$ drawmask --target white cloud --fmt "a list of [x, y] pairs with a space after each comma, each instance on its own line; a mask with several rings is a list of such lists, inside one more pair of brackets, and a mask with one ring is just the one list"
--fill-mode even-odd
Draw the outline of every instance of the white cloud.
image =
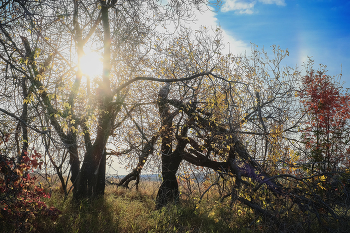
[[243, 14], [252, 14], [253, 12], [254, 5], [256, 4], [256, 1], [250, 2], [252, 1], [238, 0], [226, 0], [223, 5], [221, 10], [224, 12], [232, 11], [238, 11], [238, 13]]
[[[216, 28], [220, 27], [218, 20], [216, 16], [216, 12], [210, 7], [206, 6], [202, 6], [199, 10], [195, 9], [194, 8], [192, 12], [194, 15], [195, 20], [191, 21], [181, 21], [181, 25], [194, 31], [198, 30], [202, 30], [202, 27], [206, 27], [208, 29], [208, 33], [214, 36]], [[251, 50], [251, 46], [249, 42], [247, 43], [234, 37], [233, 34], [221, 28], [222, 38], [222, 42], [225, 46], [223, 53], [231, 53], [235, 55], [241, 55], [247, 52], [248, 54]], [[176, 31], [176, 27], [172, 24], [168, 24], [165, 28], [161, 26], [157, 27], [157, 31], [167, 33], [171, 35], [174, 35], [180, 31]]]
[[285, 6], [286, 4], [284, 0], [258, 0], [258, 1], [263, 3], [266, 4], [274, 4], [282, 6]]
[[248, 0], [224, 0], [224, 3], [221, 10], [222, 12], [235, 11], [239, 13], [240, 14], [253, 14], [254, 12], [254, 7], [257, 2], [259, 2], [265, 4], [274, 4], [282, 6], [284, 6], [286, 5], [285, 0], [260, 0], [256, 1]]
[[[213, 29], [214, 32], [217, 27], [219, 27], [218, 19], [216, 18], [216, 14], [214, 10], [211, 8], [205, 9], [203, 8], [199, 11], [194, 11], [196, 22], [191, 23], [186, 25], [186, 26], [190, 27], [194, 30], [199, 30], [203, 25], [204, 27]], [[237, 55], [242, 54], [246, 52], [250, 52], [251, 48], [250, 44], [245, 42], [241, 40], [236, 39], [232, 34], [227, 31], [226, 31], [221, 28], [222, 30], [223, 42], [225, 45], [225, 51], [223, 52], [230, 52], [233, 54]]]

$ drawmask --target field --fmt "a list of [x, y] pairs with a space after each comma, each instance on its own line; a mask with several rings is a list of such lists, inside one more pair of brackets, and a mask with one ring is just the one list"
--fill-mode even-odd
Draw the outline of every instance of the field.
[[64, 202], [64, 196], [57, 191], [53, 193], [51, 198], [47, 200], [47, 204], [56, 206], [62, 211], [62, 215], [56, 223], [51, 223], [44, 226], [39, 230], [50, 232], [255, 232], [255, 227], [246, 227], [252, 219], [252, 215], [240, 216], [232, 211], [216, 205], [209, 207], [208, 199], [199, 204], [196, 198], [183, 200], [177, 205], [171, 205], [160, 210], [155, 210], [155, 200], [159, 183], [153, 182], [148, 182], [140, 185], [138, 192], [134, 189], [128, 190], [124, 188], [112, 186], [107, 186], [105, 197], [91, 201], [83, 202], [78, 206], [72, 203], [70, 199]]
[[[105, 196], [97, 199], [74, 203], [70, 194], [66, 199], [60, 186], [53, 186], [51, 190], [52, 194], [50, 199], [45, 199], [47, 205], [57, 207], [62, 213], [58, 219], [54, 222], [50, 221], [42, 221], [29, 231], [34, 232], [137, 232], [325, 232], [312, 218], [309, 222], [302, 218], [297, 212], [293, 216], [293, 210], [289, 211], [287, 215], [281, 217], [282, 226], [277, 226], [272, 220], [265, 218], [261, 215], [257, 215], [250, 209], [236, 201], [231, 207], [229, 199], [225, 201], [221, 202], [218, 194], [215, 188], [201, 196], [205, 187], [200, 187], [192, 182], [192, 190], [189, 190], [189, 186], [183, 185], [180, 186], [181, 193], [179, 202], [174, 205], [168, 205], [160, 210], [156, 210], [155, 203], [157, 192], [160, 182], [154, 181], [141, 180], [138, 190], [134, 188], [127, 189], [113, 185], [107, 185]], [[346, 228], [342, 229], [336, 224], [333, 232], [346, 232]], [[13, 231], [8, 227], [9, 232]]]

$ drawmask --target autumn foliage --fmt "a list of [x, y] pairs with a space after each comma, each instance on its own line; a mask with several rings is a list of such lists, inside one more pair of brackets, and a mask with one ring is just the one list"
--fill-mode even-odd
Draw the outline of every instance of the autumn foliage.
[[22, 158], [21, 163], [17, 163], [12, 159], [4, 155], [0, 154], [0, 226], [13, 228], [17, 231], [21, 232], [25, 232], [39, 227], [39, 220], [47, 219], [56, 220], [60, 213], [60, 211], [53, 207], [50, 208], [40, 199], [49, 196], [42, 188], [35, 185], [36, 177], [32, 176], [29, 174], [33, 169], [41, 166], [42, 162], [38, 161], [41, 157], [41, 155], [35, 151], [30, 155], [26, 154]]
[[350, 96], [346, 93], [344, 94], [340, 85], [336, 83], [334, 79], [320, 71], [310, 71], [303, 79], [303, 88], [300, 96], [308, 117], [308, 121], [302, 131], [305, 144], [307, 149], [311, 151], [310, 161], [312, 164], [312, 172], [316, 169], [322, 171], [333, 171], [340, 167], [344, 167], [349, 165], [349, 154], [350, 150], [348, 142], [349, 136], [349, 126], [350, 110], [349, 106]]

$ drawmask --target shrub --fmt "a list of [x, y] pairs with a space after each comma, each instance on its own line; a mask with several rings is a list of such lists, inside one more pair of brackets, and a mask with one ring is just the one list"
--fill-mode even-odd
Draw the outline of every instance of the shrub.
[[53, 207], [49, 207], [40, 199], [46, 197], [50, 196], [44, 192], [42, 188], [35, 185], [36, 177], [30, 176], [29, 172], [34, 168], [41, 167], [42, 162], [37, 162], [41, 155], [35, 151], [30, 157], [26, 152], [22, 158], [21, 163], [17, 163], [12, 159], [0, 153], [0, 225], [4, 229], [13, 230], [17, 232], [28, 232], [40, 228], [39, 224], [39, 220], [50, 219], [54, 221], [58, 218], [60, 211]]

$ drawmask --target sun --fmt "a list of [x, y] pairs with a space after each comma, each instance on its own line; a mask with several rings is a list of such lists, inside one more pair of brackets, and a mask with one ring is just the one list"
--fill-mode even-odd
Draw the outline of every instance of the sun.
[[103, 65], [101, 56], [98, 53], [94, 52], [86, 52], [84, 56], [82, 57], [80, 62], [81, 68], [83, 74], [89, 76], [89, 77], [93, 77], [101, 75], [103, 70]]

